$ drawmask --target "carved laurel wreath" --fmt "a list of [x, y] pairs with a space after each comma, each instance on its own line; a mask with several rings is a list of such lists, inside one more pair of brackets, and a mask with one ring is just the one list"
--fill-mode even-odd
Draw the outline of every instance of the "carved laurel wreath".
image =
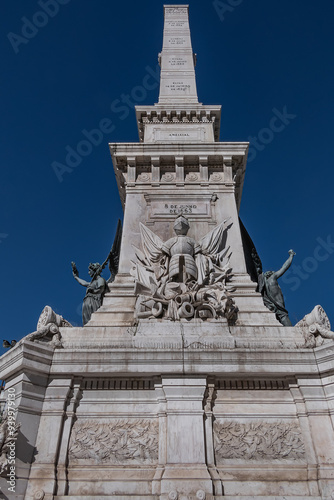
[[300, 429], [296, 423], [274, 422], [260, 422], [240, 423], [232, 421], [214, 421], [214, 432], [215, 452], [218, 463], [225, 459], [235, 459], [254, 460], [273, 459], [280, 460], [284, 459], [297, 460], [302, 459], [305, 454], [305, 449]]
[[91, 459], [101, 462], [107, 462], [115, 464], [138, 463], [143, 463], [152, 464], [157, 462], [158, 458], [158, 421], [151, 419], [116, 419], [106, 423], [99, 422], [85, 419], [76, 421], [72, 430], [69, 447], [69, 459]]

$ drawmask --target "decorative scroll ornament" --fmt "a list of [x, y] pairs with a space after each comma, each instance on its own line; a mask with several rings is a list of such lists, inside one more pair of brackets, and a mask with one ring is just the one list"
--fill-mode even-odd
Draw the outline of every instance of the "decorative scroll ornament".
[[311, 348], [319, 346], [323, 344], [325, 339], [334, 340], [334, 332], [331, 331], [331, 325], [327, 315], [324, 310], [320, 305], [314, 307], [311, 313], [307, 314], [303, 319], [296, 324], [296, 329], [297, 327], [304, 337], [305, 341], [305, 346]]
[[69, 447], [69, 460], [88, 459], [92, 459], [98, 462], [106, 462], [114, 464], [153, 464], [158, 462], [158, 421], [151, 419], [119, 419], [104, 423], [94, 420], [88, 420], [76, 421], [72, 430]]
[[299, 426], [295, 423], [288, 423], [280, 421], [276, 422], [260, 422], [240, 423], [233, 421], [214, 421], [214, 443], [216, 458], [218, 463], [228, 459], [259, 460], [299, 460], [304, 458], [305, 454], [305, 448]]
[[17, 345], [21, 345], [24, 340], [28, 340], [33, 342], [38, 341], [42, 342], [46, 342], [53, 347], [57, 348], [62, 347], [61, 336], [59, 328], [62, 327], [72, 327], [72, 325], [61, 316], [55, 313], [50, 306], [45, 306], [39, 318], [36, 331], [25, 336]]
[[233, 289], [227, 285], [231, 277], [231, 270], [229, 264], [230, 257], [229, 248], [225, 249], [223, 245], [223, 236], [226, 229], [226, 221], [218, 225], [198, 242], [187, 236], [189, 224], [187, 219], [182, 215], [175, 220], [174, 229], [176, 236], [164, 242], [148, 228], [140, 223], [140, 227], [143, 251], [134, 247], [137, 260], [133, 265], [132, 275], [135, 279], [135, 292], [138, 296], [136, 308], [136, 315], [137, 319], [148, 318], [160, 318], [174, 321], [176, 320], [197, 318], [203, 320], [224, 317], [231, 323], [235, 322], [238, 310], [234, 303], [232, 296]]
[[[12, 419], [10, 415], [9, 420], [7, 413], [2, 416], [2, 419], [0, 425], [0, 475], [2, 475], [8, 471], [9, 464], [8, 460], [12, 459], [15, 454], [16, 441], [21, 424], [16, 424]], [[11, 457], [11, 449], [13, 452]]]

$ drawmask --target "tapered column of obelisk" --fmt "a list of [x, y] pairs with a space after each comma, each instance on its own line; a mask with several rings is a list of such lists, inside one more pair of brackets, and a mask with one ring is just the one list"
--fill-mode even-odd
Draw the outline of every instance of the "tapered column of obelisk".
[[164, 23], [163, 48], [160, 56], [161, 74], [159, 104], [173, 104], [198, 103], [197, 91], [195, 78], [194, 57], [191, 41], [189, 23], [188, 5], [164, 5]]

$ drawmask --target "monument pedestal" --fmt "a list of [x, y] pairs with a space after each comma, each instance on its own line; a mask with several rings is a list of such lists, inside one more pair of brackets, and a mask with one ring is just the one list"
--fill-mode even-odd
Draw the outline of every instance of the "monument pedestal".
[[1, 358], [1, 378], [6, 381], [6, 394], [15, 393], [18, 425], [15, 496], [7, 495], [9, 466], [6, 453], [9, 436], [7, 415], [1, 425], [1, 490], [5, 498], [21, 500], [206, 500], [334, 500], [334, 335], [325, 312], [319, 306], [295, 326], [283, 326], [277, 319], [285, 309], [281, 303], [269, 310], [262, 299], [270, 295], [255, 249], [238, 218], [249, 143], [219, 143], [220, 106], [204, 106], [198, 102], [187, 5], [166, 5], [163, 49], [160, 55], [161, 77], [159, 104], [136, 107], [140, 143], [109, 144], [122, 203], [125, 209], [118, 275], [103, 298], [103, 302], [83, 328], [74, 328], [47, 307], [42, 314], [36, 332], [29, 335]]
[[[18, 498], [36, 498], [44, 492], [44, 498], [66, 499], [105, 498], [111, 496], [122, 500], [176, 498], [188, 499], [261, 498], [329, 498], [333, 491], [334, 447], [331, 437], [333, 421], [331, 405], [333, 382], [331, 373], [334, 357], [334, 346], [330, 339], [314, 349], [302, 347], [303, 335], [295, 328], [278, 327], [279, 344], [273, 339], [267, 339], [269, 347], [259, 347], [264, 341], [249, 336], [243, 340], [247, 347], [237, 347], [232, 343], [223, 345], [224, 330], [205, 343], [206, 329], [211, 330], [213, 324], [204, 324], [201, 338], [193, 334], [196, 325], [167, 322], [162, 335], [153, 337], [155, 324], [151, 323], [150, 336], [147, 321], [139, 324], [137, 334], [131, 338], [124, 327], [113, 340], [112, 329], [95, 327], [61, 329], [64, 348], [55, 350], [27, 340], [5, 355], [6, 364], [3, 373], [7, 381], [7, 390], [13, 386], [20, 395], [20, 379], [24, 380], [17, 421], [21, 423], [21, 432], [17, 444], [18, 486], [27, 485], [26, 492], [18, 490]], [[231, 340], [242, 339], [237, 327], [231, 328]], [[25, 459], [31, 463], [30, 473], [26, 467]]]

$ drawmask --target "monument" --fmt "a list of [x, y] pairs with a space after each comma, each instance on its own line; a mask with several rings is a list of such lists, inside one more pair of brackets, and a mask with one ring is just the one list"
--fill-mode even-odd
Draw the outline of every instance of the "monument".
[[[36, 329], [1, 357], [1, 376], [6, 382], [7, 408], [1, 424], [1, 489], [3, 498], [34, 500], [80, 500], [112, 498], [116, 500], [162, 500], [303, 499], [334, 499], [334, 334], [324, 310], [319, 306], [292, 327], [277, 280], [292, 262], [294, 251], [279, 271], [263, 274], [261, 262], [249, 236], [238, 217], [249, 145], [245, 142], [219, 142], [221, 107], [198, 102], [195, 75], [196, 58], [192, 50], [187, 5], [165, 5], [163, 47], [160, 57], [161, 75], [159, 102], [152, 106], [135, 107], [140, 143], [109, 144], [124, 213], [122, 240], [113, 254], [112, 280], [100, 279], [102, 264], [90, 265], [91, 283], [80, 279], [74, 264], [73, 277], [87, 288], [83, 327], [73, 327], [46, 305]], [[16, 459], [11, 465], [12, 449]]]

